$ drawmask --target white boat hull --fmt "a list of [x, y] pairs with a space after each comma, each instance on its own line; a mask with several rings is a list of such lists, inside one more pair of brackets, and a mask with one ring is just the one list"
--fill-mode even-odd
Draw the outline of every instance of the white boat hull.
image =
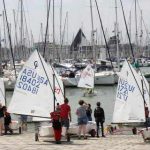
[[[53, 129], [52, 124], [48, 124], [50, 125], [42, 126], [39, 128], [39, 136], [42, 137], [49, 137], [54, 136], [54, 132]], [[69, 134], [76, 135], [78, 134], [78, 124], [76, 123], [71, 123], [70, 127], [69, 128]], [[89, 121], [86, 128], [86, 134], [90, 134], [88, 133], [92, 130], [95, 130], [96, 132], [96, 123], [92, 121]]]
[[110, 72], [104, 72], [106, 71], [103, 72], [95, 73], [95, 85], [111, 85], [116, 83], [116, 73], [115, 75], [112, 71]]
[[78, 81], [76, 78], [74, 78], [62, 77], [62, 80], [65, 86], [72, 87], [77, 87]]

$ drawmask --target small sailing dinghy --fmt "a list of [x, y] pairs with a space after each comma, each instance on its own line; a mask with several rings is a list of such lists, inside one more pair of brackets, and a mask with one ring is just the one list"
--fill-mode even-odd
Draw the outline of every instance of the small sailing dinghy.
[[94, 71], [90, 64], [88, 65], [87, 66], [82, 72], [80, 76], [79, 82], [78, 83], [78, 87], [80, 87], [86, 89], [85, 93], [84, 91], [84, 96], [96, 96], [96, 92], [94, 90]]
[[130, 62], [125, 61], [121, 71], [119, 74], [119, 78], [116, 96], [116, 98], [113, 115], [112, 122], [112, 123], [119, 124], [130, 124], [139, 125], [137, 124], [142, 123], [144, 124], [146, 120], [145, 115], [145, 103], [150, 109], [149, 94], [149, 87], [147, 82], [143, 75], [138, 74], [134, 68], [128, 63]]
[[9, 105], [8, 110], [11, 113], [30, 116], [43, 118], [50, 119], [50, 113], [54, 111], [55, 104], [56, 102], [61, 104], [64, 100], [64, 95], [63, 84], [56, 73], [53, 69], [52, 67], [47, 65], [43, 58], [37, 50], [35, 50], [31, 55], [27, 62], [24, 65], [18, 76], [15, 87], [13, 95]]

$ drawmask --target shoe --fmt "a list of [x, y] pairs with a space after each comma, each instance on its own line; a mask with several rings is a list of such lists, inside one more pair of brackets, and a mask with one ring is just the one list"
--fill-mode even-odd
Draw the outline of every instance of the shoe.
[[61, 141], [56, 141], [56, 144], [61, 144]]
[[78, 139], [81, 139], [81, 136], [78, 136]]
[[87, 139], [87, 136], [84, 136], [84, 139]]
[[104, 135], [102, 135], [102, 137], [107, 137]]

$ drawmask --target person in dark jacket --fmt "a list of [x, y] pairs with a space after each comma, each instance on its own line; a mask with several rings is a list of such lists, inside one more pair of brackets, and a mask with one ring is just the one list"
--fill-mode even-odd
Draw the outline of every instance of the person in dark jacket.
[[99, 102], [97, 102], [97, 106], [94, 111], [94, 115], [96, 123], [97, 129], [97, 137], [99, 137], [99, 124], [101, 124], [101, 129], [102, 137], [105, 137], [104, 132], [104, 126], [103, 125], [105, 121], [105, 115], [104, 111], [102, 107], [100, 107], [101, 103]]
[[10, 127], [11, 122], [11, 118], [10, 113], [9, 114], [6, 110], [4, 120], [5, 131], [5, 133], [6, 135], [8, 130], [12, 135], [13, 131]]

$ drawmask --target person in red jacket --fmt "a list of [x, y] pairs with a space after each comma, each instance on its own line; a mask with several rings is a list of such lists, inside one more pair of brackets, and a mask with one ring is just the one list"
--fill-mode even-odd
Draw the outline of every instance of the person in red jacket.
[[55, 111], [50, 113], [52, 120], [52, 124], [54, 131], [54, 135], [56, 143], [57, 144], [61, 144], [61, 134], [62, 128], [61, 124], [60, 109], [56, 109]]

